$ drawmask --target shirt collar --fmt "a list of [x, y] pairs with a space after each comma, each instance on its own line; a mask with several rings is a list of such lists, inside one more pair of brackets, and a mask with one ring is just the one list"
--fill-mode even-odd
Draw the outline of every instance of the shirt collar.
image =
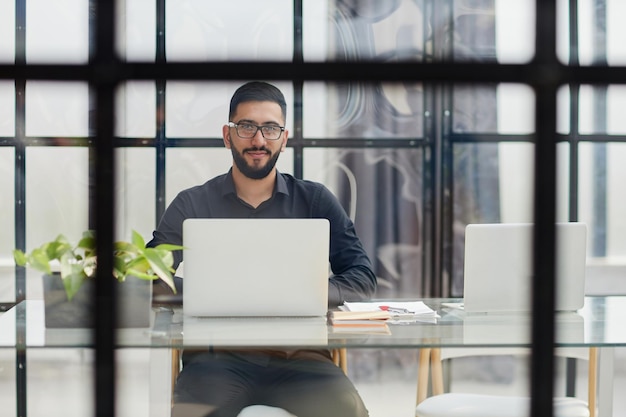
[[[236, 194], [236, 190], [232, 174], [232, 168], [230, 168], [224, 179], [222, 190], [222, 196], [229, 194]], [[279, 193], [289, 195], [288, 187], [284, 178], [277, 169], [276, 172], [276, 182], [274, 190], [274, 194]]]

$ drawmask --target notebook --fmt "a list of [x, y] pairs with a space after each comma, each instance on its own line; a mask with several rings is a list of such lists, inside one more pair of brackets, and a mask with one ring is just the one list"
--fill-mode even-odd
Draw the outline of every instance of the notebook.
[[[532, 238], [533, 224], [503, 224], [471, 224], [466, 227], [465, 236], [464, 281], [464, 294], [463, 307], [466, 312], [527, 312], [532, 310], [531, 302], [532, 290]], [[557, 256], [556, 265], [556, 298], [555, 307], [557, 311], [575, 311], [583, 307], [584, 302], [586, 259], [586, 225], [582, 223], [557, 223], [556, 228]]]
[[251, 317], [255, 316], [284, 317], [325, 316], [327, 311], [328, 293], [330, 225], [328, 219], [188, 219], [183, 222], [184, 270], [183, 313], [188, 316], [207, 317]]

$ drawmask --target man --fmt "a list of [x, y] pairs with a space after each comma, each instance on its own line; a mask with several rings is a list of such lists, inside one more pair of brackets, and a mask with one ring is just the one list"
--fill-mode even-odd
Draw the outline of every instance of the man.
[[[182, 244], [182, 222], [187, 218], [283, 218], [328, 218], [331, 227], [330, 263], [333, 273], [329, 280], [329, 306], [334, 307], [346, 300], [353, 301], [368, 299], [376, 290], [376, 279], [371, 269], [371, 264], [354, 229], [354, 225], [332, 193], [321, 184], [302, 180], [278, 172], [275, 165], [288, 140], [288, 131], [284, 127], [286, 119], [286, 103], [282, 93], [274, 86], [261, 82], [250, 82], [238, 88], [231, 99], [228, 123], [222, 129], [224, 144], [232, 153], [233, 165], [228, 173], [215, 177], [204, 184], [182, 191], [168, 207], [148, 246], [155, 246], [161, 243]], [[314, 416], [366, 416], [367, 412], [353, 385], [331, 359], [329, 352], [324, 350], [274, 351], [243, 350], [235, 351], [213, 350], [207, 352], [185, 352], [183, 369], [178, 379], [174, 395], [173, 416], [236, 416], [242, 408], [254, 404], [263, 404], [282, 408], [299, 417]], [[176, 268], [182, 259], [181, 251], [174, 253]]]

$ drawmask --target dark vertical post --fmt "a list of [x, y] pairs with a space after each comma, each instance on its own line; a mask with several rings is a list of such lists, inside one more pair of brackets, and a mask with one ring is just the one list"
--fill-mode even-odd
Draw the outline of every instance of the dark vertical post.
[[554, 360], [553, 351], [555, 328], [554, 317], [555, 295], [555, 252], [556, 186], [556, 96], [559, 78], [559, 68], [556, 56], [556, 5], [554, 0], [536, 0], [536, 46], [534, 83], [535, 91], [535, 121], [536, 125], [534, 187], [534, 224], [532, 253], [533, 257], [532, 326], [531, 391], [531, 404], [530, 415], [536, 417], [551, 417], [553, 413], [554, 380]]
[[[156, 140], [155, 144], [156, 160], [156, 221], [155, 228], [161, 218], [166, 208], [165, 198], [166, 188], [166, 172], [165, 168], [166, 162], [166, 123], [165, 119], [166, 79], [155, 79], [156, 87]], [[156, 63], [166, 63], [166, 50], [165, 33], [166, 29], [165, 8], [165, 0], [157, 0], [156, 5]]]
[[[16, 138], [15, 157], [15, 247], [25, 251], [26, 244], [26, 177], [26, 149], [24, 144], [25, 132], [25, 93], [26, 79], [15, 79], [15, 118], [14, 133]], [[25, 417], [27, 413], [27, 364], [25, 314], [19, 314], [19, 309], [16, 318], [16, 405], [17, 417]], [[26, 0], [16, 0], [15, 29], [15, 64], [22, 65], [26, 63]], [[26, 272], [24, 267], [15, 267], [15, 301], [16, 305], [26, 299]]]
[[[570, 127], [569, 182], [569, 221], [578, 221], [578, 178], [579, 172], [578, 168], [579, 148], [579, 131], [578, 127], [579, 121], [579, 101], [578, 99], [580, 88], [578, 84], [569, 84], [570, 96]], [[569, 0], [569, 41], [570, 47], [569, 66], [579, 66], [578, 41], [578, 0]], [[573, 358], [566, 358], [566, 396], [574, 396], [576, 391], [576, 367], [577, 361]]]
[[95, 206], [94, 210], [96, 227], [98, 267], [96, 273], [94, 303], [96, 309], [95, 322], [95, 410], [98, 416], [115, 416], [115, 363], [114, 359], [115, 337], [115, 318], [117, 314], [116, 295], [114, 289], [114, 281], [111, 276], [113, 268], [114, 194], [114, 100], [119, 64], [115, 56], [115, 2], [104, 0], [96, 0], [95, 39], [95, 51], [90, 63], [92, 71], [92, 86], [95, 90], [95, 141], [94, 145], [95, 155]]
[[[293, 80], [293, 87], [294, 91], [293, 118], [294, 124], [292, 137], [293, 141], [290, 141], [294, 148], [294, 176], [297, 178], [303, 178], [303, 146], [302, 142], [303, 136], [303, 80]], [[293, 57], [293, 63], [300, 64], [304, 62], [303, 53], [303, 19], [302, 0], [294, 0], [294, 15], [293, 40], [294, 44]]]
[[[433, 247], [433, 277], [437, 277], [437, 282], [432, 289], [433, 296], [450, 296], [450, 281], [452, 277], [452, 220], [453, 216], [452, 197], [452, 176], [453, 168], [451, 134], [452, 98], [453, 84], [442, 84], [434, 87], [436, 123], [435, 142], [435, 159], [436, 169], [434, 177], [435, 185], [435, 210], [434, 215], [435, 239]], [[452, 35], [446, 32], [451, 29], [454, 23], [453, 2], [449, 0], [434, 2], [433, 11], [433, 27], [443, 28], [443, 31], [435, 35], [433, 49], [436, 61], [445, 62], [452, 62], [454, 58]]]
[[[437, 180], [437, 170], [439, 165], [437, 157], [438, 153], [437, 129], [435, 95], [434, 87], [430, 84], [425, 83], [423, 87], [424, 93], [424, 113], [423, 117], [424, 135], [426, 142], [423, 153], [424, 175], [424, 184], [422, 193], [424, 218], [421, 239], [423, 243], [422, 292], [424, 296], [429, 297], [440, 296], [441, 278], [438, 274], [438, 259], [434, 248], [439, 245], [439, 239], [435, 232], [436, 219], [438, 215], [437, 191], [439, 188]], [[424, 9], [423, 50], [425, 56], [428, 49], [426, 43], [430, 36], [428, 20], [433, 21], [435, 17], [433, 1], [424, 2]]]
[[[94, 211], [96, 206], [96, 187], [95, 180], [96, 176], [95, 167], [95, 150], [93, 146], [88, 146], [88, 205], [89, 209], [88, 216], [88, 228], [95, 231], [95, 215]], [[93, 58], [95, 51], [96, 0], [89, 0], [88, 35], [89, 39], [88, 43], [89, 53], [89, 60]], [[88, 117], [88, 134], [91, 141], [94, 137], [95, 121], [95, 101], [94, 92], [91, 87], [88, 92], [88, 104], [89, 108]]]

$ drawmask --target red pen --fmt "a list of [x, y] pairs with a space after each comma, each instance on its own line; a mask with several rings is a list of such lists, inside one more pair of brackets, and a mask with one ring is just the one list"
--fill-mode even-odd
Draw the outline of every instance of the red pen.
[[411, 313], [410, 311], [404, 308], [393, 307], [389, 306], [379, 306], [380, 309], [384, 311], [387, 311], [391, 313]]

